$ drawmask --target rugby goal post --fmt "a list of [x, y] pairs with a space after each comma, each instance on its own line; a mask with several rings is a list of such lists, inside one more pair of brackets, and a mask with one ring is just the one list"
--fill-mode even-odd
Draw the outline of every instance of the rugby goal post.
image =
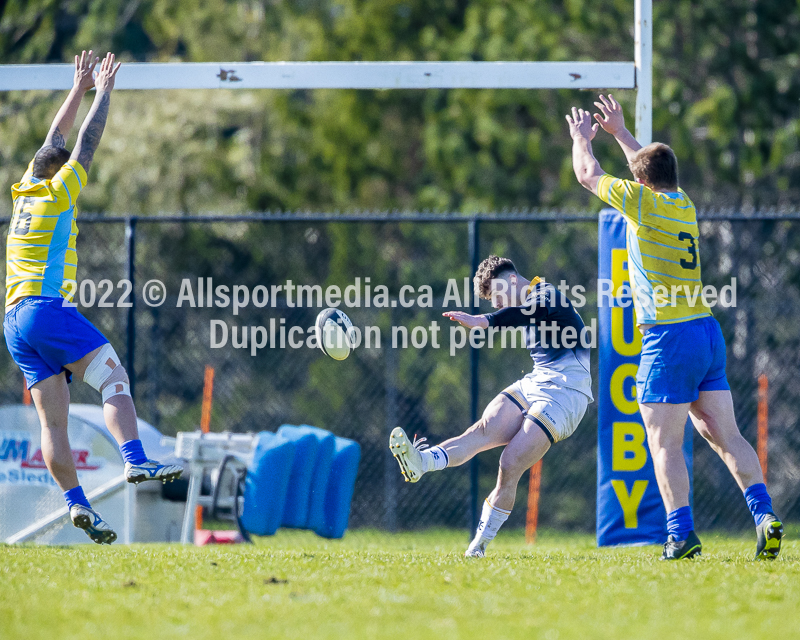
[[[635, 136], [641, 145], [652, 142], [652, 0], [635, 0], [634, 21], [634, 62], [542, 62], [520, 61], [483, 62], [231, 62], [181, 63], [125, 63], [120, 71], [116, 83], [116, 90], [227, 89], [357, 89], [378, 90], [401, 89], [531, 89], [636, 90]], [[0, 91], [41, 90], [66, 90], [72, 87], [73, 66], [69, 64], [46, 64], [42, 65], [0, 65]], [[472, 481], [472, 528], [476, 528], [478, 519], [477, 472], [473, 464]], [[471, 375], [472, 421], [477, 421], [477, 376]], [[477, 359], [473, 356], [470, 367], [476, 369]], [[478, 308], [478, 299], [474, 296], [472, 306]]]
[[[637, 90], [636, 113], [636, 137], [642, 145], [651, 142], [652, 64], [652, 0], [635, 0], [635, 62], [290, 62], [129, 63], [123, 64], [116, 81], [116, 90], [220, 89], [496, 89], [633, 89]], [[41, 90], [67, 90], [72, 87], [73, 64], [33, 64], [29, 65], [0, 65], [0, 91]]]

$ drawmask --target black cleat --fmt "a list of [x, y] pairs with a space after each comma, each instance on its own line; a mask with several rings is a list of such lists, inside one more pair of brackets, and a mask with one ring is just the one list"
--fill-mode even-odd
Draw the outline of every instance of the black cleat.
[[676, 540], [674, 535], [670, 535], [667, 542], [664, 545], [664, 549], [660, 560], [672, 560], [689, 559], [701, 555], [702, 546], [701, 542], [693, 530], [691, 531], [685, 540], [681, 541]]
[[775, 560], [780, 553], [781, 543], [784, 533], [784, 529], [782, 523], [775, 514], [769, 513], [764, 519], [756, 528], [757, 534], [757, 546], [755, 560]]

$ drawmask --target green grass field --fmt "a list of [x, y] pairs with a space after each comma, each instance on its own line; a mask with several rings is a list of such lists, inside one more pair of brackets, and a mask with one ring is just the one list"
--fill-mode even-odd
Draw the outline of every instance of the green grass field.
[[259, 638], [327, 639], [396, 638], [421, 639], [477, 638], [612, 639], [667, 638], [736, 638], [800, 638], [800, 545], [794, 528], [778, 562], [752, 563], [753, 540], [705, 534], [703, 558], [675, 563], [659, 563], [657, 547], [596, 549], [593, 537], [541, 535], [538, 544], [527, 548], [520, 533], [503, 531], [485, 560], [465, 560], [462, 556], [467, 540], [463, 532], [441, 531], [390, 536], [369, 532], [352, 532], [342, 541], [325, 541], [311, 534], [292, 532], [260, 541], [254, 546], [187, 548], [173, 545], [49, 547], [0, 546], [0, 633], [2, 640], [88, 638], [127, 639], [189, 637], [198, 639]]

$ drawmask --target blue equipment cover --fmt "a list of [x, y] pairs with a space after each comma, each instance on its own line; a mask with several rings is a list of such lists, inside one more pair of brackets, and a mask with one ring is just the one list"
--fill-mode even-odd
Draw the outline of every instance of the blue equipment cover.
[[249, 532], [256, 535], [273, 535], [281, 525], [289, 480], [295, 453], [295, 444], [280, 435], [269, 432], [261, 432], [253, 455], [253, 459], [246, 476], [245, 485], [243, 514], [241, 519], [243, 527]]
[[328, 431], [307, 425], [298, 426], [290, 425], [283, 425], [278, 430], [277, 434], [295, 443], [295, 452], [283, 515], [283, 526], [316, 530], [322, 524], [324, 513], [324, 501], [329, 479], [335, 444], [335, 436]]
[[318, 535], [328, 538], [341, 538], [347, 528], [351, 504], [360, 458], [360, 445], [354, 441], [337, 437], [335, 441], [335, 446], [329, 480], [324, 503], [324, 519], [322, 525], [315, 529]]

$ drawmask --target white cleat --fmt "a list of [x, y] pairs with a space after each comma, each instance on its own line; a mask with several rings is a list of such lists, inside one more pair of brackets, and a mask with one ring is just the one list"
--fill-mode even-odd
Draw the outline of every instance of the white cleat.
[[145, 481], [152, 480], [162, 481], [163, 483], [170, 482], [180, 477], [183, 471], [182, 467], [178, 465], [165, 465], [153, 460], [149, 460], [141, 464], [134, 465], [130, 463], [125, 463], [125, 475], [128, 483], [138, 484]]
[[473, 541], [469, 546], [465, 553], [465, 558], [470, 557], [476, 557], [481, 558], [485, 557], [486, 553], [486, 543], [484, 542], [477, 543], [477, 544]]
[[400, 466], [401, 470], [406, 482], [417, 483], [422, 476], [427, 470], [425, 463], [420, 453], [420, 448], [424, 448], [424, 438], [418, 441], [411, 442], [402, 428], [397, 427], [391, 432], [390, 439], [390, 451], [397, 460]]
[[74, 504], [70, 510], [70, 517], [74, 526], [84, 530], [89, 537], [97, 544], [111, 544], [117, 539], [117, 535], [113, 530], [101, 517], [97, 512], [92, 509], [79, 504]]

